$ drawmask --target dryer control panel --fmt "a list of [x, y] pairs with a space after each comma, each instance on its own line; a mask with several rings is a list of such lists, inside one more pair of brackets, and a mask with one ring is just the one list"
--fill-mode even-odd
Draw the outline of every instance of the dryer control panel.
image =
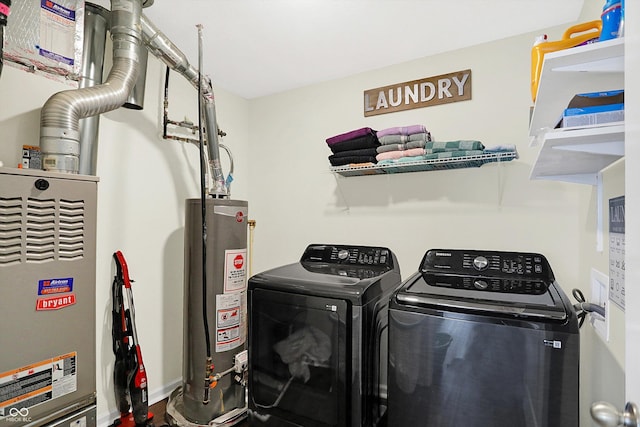
[[376, 266], [385, 269], [390, 269], [394, 268], [393, 257], [389, 249], [381, 247], [334, 245], [321, 244], [314, 244], [307, 247], [301, 258], [301, 262], [318, 262], [332, 264], [359, 266]]
[[475, 276], [530, 279], [539, 280], [550, 282], [554, 281], [554, 275], [547, 260], [543, 255], [534, 253], [470, 250], [431, 249], [424, 255], [421, 265], [422, 273], [445, 274], [453, 274]]

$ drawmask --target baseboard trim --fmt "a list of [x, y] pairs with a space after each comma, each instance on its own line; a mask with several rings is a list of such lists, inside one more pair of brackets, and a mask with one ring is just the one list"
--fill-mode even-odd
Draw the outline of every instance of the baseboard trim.
[[[150, 406], [168, 397], [176, 388], [182, 384], [182, 379], [177, 379], [149, 393], [149, 404]], [[98, 416], [97, 421], [97, 427], [109, 427], [114, 421], [120, 417], [120, 413], [116, 410], [105, 414]]]

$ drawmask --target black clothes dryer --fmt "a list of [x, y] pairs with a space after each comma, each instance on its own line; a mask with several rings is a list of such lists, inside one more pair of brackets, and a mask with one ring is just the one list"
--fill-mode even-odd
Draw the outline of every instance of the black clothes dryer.
[[401, 285], [399, 267], [395, 256], [388, 248], [323, 244], [312, 244], [307, 247], [299, 262], [269, 270], [251, 277], [248, 282], [249, 330], [249, 426], [314, 427], [370, 427], [380, 425], [386, 410], [386, 387], [388, 306], [391, 294]]
[[389, 426], [470, 427], [579, 427], [579, 333], [576, 315], [570, 302], [557, 283], [545, 257], [539, 254], [468, 250], [437, 250], [428, 250], [423, 259], [419, 270], [405, 281], [390, 301], [389, 340]]

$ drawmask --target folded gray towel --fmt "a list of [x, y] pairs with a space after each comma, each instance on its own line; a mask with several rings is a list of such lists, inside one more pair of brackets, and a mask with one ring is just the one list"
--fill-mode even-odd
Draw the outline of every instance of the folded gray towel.
[[402, 151], [411, 149], [416, 148], [422, 148], [426, 146], [426, 142], [422, 141], [414, 141], [401, 144], [385, 144], [380, 146], [376, 148], [378, 154], [391, 151]]
[[402, 135], [396, 134], [390, 135], [386, 135], [378, 138], [379, 142], [384, 145], [389, 144], [395, 144], [419, 141], [427, 142], [431, 141], [431, 134], [428, 132], [419, 133], [408, 135]]

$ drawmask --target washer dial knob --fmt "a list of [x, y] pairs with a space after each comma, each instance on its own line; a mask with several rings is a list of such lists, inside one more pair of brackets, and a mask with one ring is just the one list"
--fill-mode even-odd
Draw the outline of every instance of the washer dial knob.
[[340, 249], [338, 253], [338, 258], [342, 260], [346, 260], [349, 256], [349, 251], [346, 249]]
[[484, 280], [480, 279], [474, 281], [474, 287], [477, 289], [482, 290], [486, 290], [489, 286], [488, 282]]
[[482, 256], [477, 256], [473, 261], [473, 266], [478, 270], [483, 270], [487, 268], [488, 266], [488, 260], [486, 257]]

